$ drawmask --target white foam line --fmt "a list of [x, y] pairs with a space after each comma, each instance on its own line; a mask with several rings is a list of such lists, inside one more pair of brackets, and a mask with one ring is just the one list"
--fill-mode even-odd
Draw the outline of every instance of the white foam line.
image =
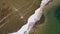
[[36, 22], [39, 21], [42, 15], [44, 6], [51, 0], [42, 0], [40, 6], [36, 11], [35, 9], [35, 13], [31, 15], [28, 19], [26, 24], [21, 27], [22, 28], [17, 31], [18, 32], [10, 33], [11, 34], [29, 34], [30, 31]]

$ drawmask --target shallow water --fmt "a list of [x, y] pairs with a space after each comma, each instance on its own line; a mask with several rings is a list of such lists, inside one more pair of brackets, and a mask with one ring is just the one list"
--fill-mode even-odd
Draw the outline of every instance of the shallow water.
[[45, 24], [40, 25], [36, 30], [36, 34], [60, 34], [60, 5], [58, 4], [55, 5], [51, 7], [44, 13], [45, 15], [45, 19], [46, 19], [44, 23]]
[[60, 21], [59, 23], [60, 19], [59, 21], [60, 16], [59, 18], [60, 13], [59, 9], [60, 11], [60, 5], [55, 5], [57, 6], [53, 7], [49, 10], [47, 11], [49, 11], [47, 15], [47, 23], [48, 25], [45, 31], [47, 31], [44, 33], [49, 34], [60, 34]]

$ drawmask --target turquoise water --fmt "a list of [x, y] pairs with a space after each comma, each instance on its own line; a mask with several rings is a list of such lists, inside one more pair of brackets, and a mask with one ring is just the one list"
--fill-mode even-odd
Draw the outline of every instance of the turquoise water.
[[56, 10], [55, 11], [55, 15], [59, 22], [60, 24], [60, 5], [58, 5]]
[[47, 24], [48, 27], [46, 28], [44, 33], [47, 34], [60, 34], [60, 5], [56, 5], [58, 6], [54, 6], [48, 10], [48, 12], [46, 16], [47, 16], [47, 22], [48, 26]]
[[49, 6], [47, 12], [43, 13], [47, 15], [45, 15], [45, 19], [46, 23], [45, 21], [42, 26], [40, 25], [38, 29], [37, 27], [36, 34], [60, 34], [60, 5], [56, 4], [58, 5], [55, 5], [49, 8]]

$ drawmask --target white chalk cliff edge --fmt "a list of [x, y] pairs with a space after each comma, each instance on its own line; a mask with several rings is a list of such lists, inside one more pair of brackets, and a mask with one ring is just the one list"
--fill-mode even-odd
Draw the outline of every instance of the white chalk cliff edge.
[[26, 24], [21, 27], [21, 30], [20, 28], [17, 32], [11, 33], [8, 34], [29, 34], [30, 31], [36, 22], [39, 21], [42, 15], [44, 6], [48, 5], [46, 4], [51, 0], [42, 0], [39, 8], [35, 10], [35, 13], [31, 15], [28, 19]]

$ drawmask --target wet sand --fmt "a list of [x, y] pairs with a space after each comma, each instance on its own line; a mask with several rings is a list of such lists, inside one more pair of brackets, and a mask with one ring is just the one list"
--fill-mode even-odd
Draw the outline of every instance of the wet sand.
[[[20, 29], [21, 26], [25, 24], [27, 19], [30, 15], [34, 13], [34, 10], [38, 8], [40, 3], [40, 0], [34, 1], [36, 0], [24, 0], [26, 1], [22, 0], [16, 0], [18, 1], [14, 0], [16, 1], [12, 0], [0, 0], [1, 1], [0, 4], [0, 34], [6, 34], [11, 32], [15, 32]], [[19, 17], [23, 16], [25, 18], [22, 19]], [[6, 6], [6, 8], [4, 8], [5, 6], [3, 4], [7, 5]], [[17, 9], [17, 11], [14, 10]]]

